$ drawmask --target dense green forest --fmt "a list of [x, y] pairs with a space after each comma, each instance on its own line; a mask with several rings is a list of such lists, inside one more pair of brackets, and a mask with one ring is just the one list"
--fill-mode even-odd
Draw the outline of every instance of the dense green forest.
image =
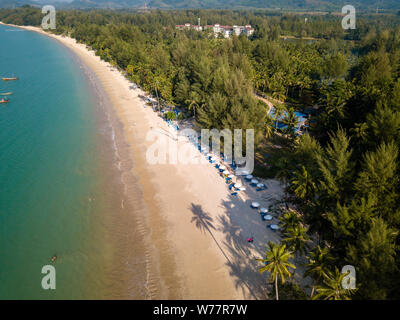
[[[400, 299], [400, 276], [399, 234], [400, 226], [400, 162], [399, 153], [400, 131], [400, 17], [395, 15], [359, 16], [356, 30], [345, 31], [341, 27], [341, 18], [333, 16], [272, 15], [264, 12], [201, 10], [183, 11], [153, 11], [149, 13], [130, 13], [114, 11], [58, 11], [56, 33], [69, 35], [93, 48], [99, 56], [126, 72], [127, 76], [149, 92], [160, 94], [166, 104], [174, 104], [181, 108], [203, 128], [252, 128], [256, 129], [257, 175], [279, 178], [285, 185], [285, 204], [281, 218], [284, 245], [279, 248], [271, 246], [266, 259], [288, 259], [287, 250], [293, 251], [296, 257], [307, 257], [306, 275], [313, 277], [314, 298], [361, 299]], [[252, 24], [256, 31], [250, 39], [243, 35], [227, 39], [217, 38], [205, 32], [175, 30], [175, 24], [196, 23], [198, 16], [204, 24]], [[0, 21], [22, 25], [39, 25], [42, 16], [37, 9], [25, 7], [15, 10], [0, 10]], [[343, 276], [336, 270], [347, 264], [355, 266], [357, 273], [357, 291], [337, 289]], [[295, 135], [296, 120], [295, 111], [307, 112], [310, 125], [307, 134]], [[268, 115], [266, 105], [255, 96], [255, 91], [275, 103], [275, 116]], [[281, 115], [287, 128], [277, 132], [274, 124]]]
[[[0, 7], [11, 8], [17, 7], [25, 4], [36, 5], [56, 4], [58, 8], [82, 9], [95, 8], [111, 8], [115, 9], [128, 8], [141, 8], [145, 6], [151, 9], [247, 9], [262, 9], [294, 11], [310, 11], [314, 12], [329, 11], [341, 11], [341, 8], [348, 3], [342, 0], [74, 0], [72, 1], [66, 0], [3, 0], [0, 3]], [[360, 12], [375, 12], [377, 9], [381, 11], [391, 11], [400, 9], [400, 3], [396, 0], [355, 0], [350, 3]]]
[[[348, 2], [341, 0], [75, 0], [68, 6], [78, 8], [95, 8], [93, 7], [112, 8], [141, 7], [146, 4], [148, 8], [177, 9], [197, 8], [206, 9], [231, 9], [235, 8], [248, 9], [254, 8], [259, 9], [266, 8], [270, 9], [297, 10], [310, 10], [314, 11], [333, 10], [339, 11]], [[390, 10], [400, 9], [400, 3], [396, 0], [354, 0], [350, 3], [360, 11], [373, 10], [379, 9]], [[45, 3], [45, 1], [40, 2]]]

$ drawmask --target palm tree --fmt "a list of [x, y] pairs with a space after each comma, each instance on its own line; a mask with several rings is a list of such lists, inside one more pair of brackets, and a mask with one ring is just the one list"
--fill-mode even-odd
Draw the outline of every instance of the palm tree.
[[281, 103], [285, 102], [286, 98], [285, 94], [284, 93], [280, 91], [277, 91], [272, 94], [272, 98], [276, 100], [280, 103]]
[[263, 75], [257, 73], [254, 80], [255, 88], [258, 90], [264, 91], [265, 87], [266, 81]]
[[270, 283], [275, 282], [275, 286], [276, 300], [279, 300], [278, 287], [278, 278], [280, 278], [282, 284], [284, 284], [286, 276], [287, 277], [293, 276], [288, 269], [289, 268], [295, 269], [296, 267], [292, 264], [287, 261], [292, 258], [293, 258], [293, 254], [287, 249], [285, 244], [274, 244], [273, 242], [269, 242], [266, 250], [264, 259], [255, 259], [266, 264], [258, 270], [261, 274], [266, 271], [270, 271]]
[[367, 140], [368, 136], [368, 127], [367, 123], [363, 122], [364, 123], [356, 123], [354, 128], [350, 129], [350, 131], [360, 142], [364, 142]]
[[270, 116], [269, 116], [266, 117], [265, 130], [265, 135], [266, 139], [270, 138], [273, 134], [274, 133], [273, 120]]
[[299, 215], [294, 211], [292, 210], [287, 210], [289, 211], [285, 211], [279, 218], [282, 229], [286, 230], [287, 229], [293, 228], [300, 224], [301, 223], [301, 219]]
[[355, 293], [356, 289], [345, 289], [342, 284], [343, 279], [347, 274], [339, 272], [339, 271], [335, 266], [335, 273], [329, 272], [324, 276], [323, 285], [321, 286], [316, 286], [315, 289], [318, 293], [312, 299], [315, 300], [321, 298], [325, 300], [350, 300], [351, 295]]
[[308, 172], [304, 166], [303, 165], [301, 171], [296, 170], [294, 173], [294, 178], [290, 181], [293, 186], [295, 195], [302, 199], [307, 198], [305, 197], [310, 197], [315, 189], [316, 189], [316, 185], [313, 179], [313, 178]]
[[287, 132], [293, 135], [298, 122], [298, 119], [293, 108], [289, 108], [289, 110], [285, 113], [283, 121], [284, 124], [287, 125]]
[[200, 98], [196, 91], [191, 91], [189, 95], [189, 99], [188, 99], [184, 102], [188, 104], [188, 109], [189, 111], [193, 110], [194, 114], [194, 118], [196, 118], [196, 108], [200, 107], [199, 106], [199, 102]]
[[153, 79], [153, 84], [156, 94], [158, 106], [159, 112], [161, 111], [160, 101], [159, 97], [160, 85], [159, 80], [157, 76], [154, 76]]
[[274, 115], [275, 125], [276, 129], [278, 127], [277, 123], [281, 117], [282, 116], [285, 114], [286, 109], [285, 105], [281, 104], [279, 104], [275, 106], [274, 111]]
[[345, 110], [346, 102], [345, 98], [341, 96], [336, 96], [330, 93], [328, 93], [326, 97], [326, 111], [329, 115], [333, 113], [336, 117], [338, 115], [342, 118], [343, 118], [345, 114]]
[[314, 280], [311, 293], [311, 298], [313, 298], [316, 283], [318, 283], [320, 279], [326, 277], [327, 275], [326, 271], [329, 265], [333, 260], [333, 259], [329, 254], [328, 248], [322, 248], [318, 246], [309, 252], [310, 256], [307, 257], [309, 262], [306, 266], [306, 270], [303, 277], [311, 276]]
[[308, 243], [310, 239], [308, 235], [307, 234], [307, 229], [303, 226], [301, 224], [297, 224], [296, 226], [285, 229], [284, 233], [285, 239], [282, 241], [289, 246], [287, 247], [293, 248], [294, 252], [295, 252], [301, 255], [304, 254], [308, 246], [307, 243]]

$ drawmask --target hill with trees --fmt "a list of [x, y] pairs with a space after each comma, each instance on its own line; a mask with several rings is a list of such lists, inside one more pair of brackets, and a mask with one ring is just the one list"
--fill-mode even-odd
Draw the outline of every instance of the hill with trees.
[[37, 3], [33, 1], [27, 0], [1, 0], [0, 3], [0, 8], [15, 8], [20, 7], [24, 5], [29, 5], [33, 6], [37, 5]]
[[[79, 7], [101, 7], [105, 8], [110, 7], [118, 8], [129, 7], [133, 8], [142, 7], [145, 3], [148, 8], [177, 9], [197, 8], [202, 9], [240, 9], [257, 9], [263, 8], [272, 9], [303, 10], [319, 11], [326, 10], [339, 10], [347, 3], [341, 0], [77, 0], [72, 3], [72, 6]], [[379, 0], [356, 0], [350, 3], [361, 10], [376, 10], [377, 8], [391, 10], [400, 9], [400, 3], [395, 0], [387, 0], [383, 1]]]

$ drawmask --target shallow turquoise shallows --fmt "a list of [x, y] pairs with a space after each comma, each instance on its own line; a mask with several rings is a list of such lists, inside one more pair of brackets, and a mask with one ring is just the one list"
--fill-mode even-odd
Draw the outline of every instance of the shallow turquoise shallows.
[[[95, 97], [91, 91], [89, 82], [77, 58], [68, 50], [56, 41], [36, 33], [0, 25], [0, 77], [19, 77], [19, 81], [9, 82], [0, 81], [0, 93], [12, 92], [9, 104], [0, 104], [0, 299], [75, 299], [104, 297], [105, 286], [101, 278], [109, 260], [101, 232], [103, 209], [100, 201], [93, 201], [100, 193], [101, 178], [99, 174], [99, 144], [96, 132]], [[43, 290], [42, 285], [42, 268], [46, 265], [53, 265], [56, 270], [56, 290]], [[55, 254], [57, 258], [53, 264], [50, 260]]]

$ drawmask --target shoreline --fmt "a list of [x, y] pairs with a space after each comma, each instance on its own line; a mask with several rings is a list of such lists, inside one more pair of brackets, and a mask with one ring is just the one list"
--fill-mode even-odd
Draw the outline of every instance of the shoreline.
[[[254, 258], [259, 257], [268, 241], [279, 241], [279, 235], [266, 229], [257, 212], [249, 207], [253, 198], [262, 196], [251, 189], [238, 197], [231, 196], [226, 184], [211, 164], [201, 165], [150, 165], [145, 158], [146, 151], [150, 144], [145, 137], [150, 130], [168, 130], [168, 125], [149, 108], [144, 108], [144, 103], [138, 95], [146, 95], [141, 90], [129, 88], [132, 84], [117, 70], [73, 39], [47, 33], [36, 27], [10, 26], [40, 33], [56, 40], [73, 51], [96, 76], [109, 99], [121, 124], [123, 139], [126, 144], [123, 148], [132, 163], [125, 175], [127, 199], [135, 209], [135, 218], [141, 233], [149, 248], [146, 253], [147, 265], [147, 284], [151, 299], [263, 299], [268, 297], [267, 275], [260, 276]], [[268, 180], [268, 194], [263, 195], [262, 205], [266, 207], [271, 203], [271, 197], [279, 198], [281, 187], [275, 180]], [[130, 186], [140, 186], [141, 199], [130, 199]], [[254, 244], [249, 245], [245, 239], [250, 236], [255, 238]]]

